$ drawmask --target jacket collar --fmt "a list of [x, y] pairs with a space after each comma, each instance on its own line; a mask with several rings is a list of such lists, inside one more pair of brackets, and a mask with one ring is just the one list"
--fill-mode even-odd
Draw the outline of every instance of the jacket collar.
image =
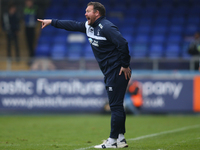
[[95, 27], [100, 23], [100, 21], [106, 18], [105, 16], [102, 16], [100, 17], [90, 26]]

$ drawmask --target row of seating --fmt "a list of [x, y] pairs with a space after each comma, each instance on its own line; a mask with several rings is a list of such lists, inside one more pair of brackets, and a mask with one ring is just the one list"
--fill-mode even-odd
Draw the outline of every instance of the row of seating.
[[[161, 57], [173, 58], [177, 57], [188, 58], [187, 49], [189, 45], [188, 36], [193, 36], [195, 32], [200, 29], [200, 0], [125, 0], [101, 0], [100, 2], [105, 5], [107, 12], [107, 18], [112, 22], [117, 25], [124, 38], [129, 42], [130, 52], [131, 56], [135, 58], [147, 57], [152, 58], [163, 58]], [[36, 56], [47, 56], [55, 58], [59, 58], [68, 57], [76, 59], [81, 57], [90, 58], [94, 58], [93, 54], [88, 41], [86, 40], [81, 43], [70, 43], [67, 39], [72, 32], [67, 31], [49, 26], [41, 31], [36, 50]], [[72, 20], [82, 21], [86, 21], [85, 15], [85, 9], [89, 0], [52, 0], [49, 9], [47, 10], [45, 18], [52, 18]]]
[[[154, 58], [163, 58], [161, 57], [170, 58], [179, 58], [181, 57], [186, 59], [190, 57], [187, 52], [188, 48], [188, 44], [186, 43], [182, 44], [174, 43], [169, 44], [155, 43], [145, 44], [147, 43], [129, 43], [129, 45], [130, 55], [134, 58], [147, 58], [145, 57]], [[38, 46], [38, 50], [35, 52], [39, 52], [35, 55], [40, 56], [46, 56], [51, 57], [54, 59], [62, 59], [67, 57], [71, 59], [79, 59], [82, 57], [86, 59], [94, 59], [94, 56], [90, 45], [89, 42], [87, 43], [70, 43], [66, 44], [60, 43], [56, 43], [52, 44], [48, 43], [43, 43]]]
[[[134, 6], [171, 6], [175, 7], [180, 6], [192, 6], [200, 4], [199, 0], [133, 0], [114, 0], [97, 0], [104, 4], [106, 6], [111, 6], [109, 7], [116, 6], [125, 6], [129, 7]], [[74, 5], [74, 6], [78, 4], [78, 6], [86, 6], [89, 1], [90, 3], [90, 0], [72, 0], [74, 1], [68, 0], [52, 0], [51, 3], [51, 5], [59, 5], [65, 6]]]

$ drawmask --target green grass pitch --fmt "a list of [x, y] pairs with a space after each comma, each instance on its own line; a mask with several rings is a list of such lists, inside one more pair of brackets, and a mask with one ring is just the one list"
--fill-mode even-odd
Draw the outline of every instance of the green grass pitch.
[[[99, 144], [105, 139], [109, 138], [110, 126], [110, 115], [32, 115], [22, 116], [15, 115], [11, 116], [0, 116], [0, 150], [93, 150], [92, 146]], [[127, 131], [125, 135], [129, 146], [126, 150], [200, 150], [200, 115], [151, 115], [145, 115], [137, 116], [127, 115], [126, 127]]]

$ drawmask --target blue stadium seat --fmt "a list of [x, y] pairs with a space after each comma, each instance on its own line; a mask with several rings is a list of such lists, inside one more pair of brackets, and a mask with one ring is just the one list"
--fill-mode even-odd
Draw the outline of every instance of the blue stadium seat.
[[180, 56], [181, 49], [179, 44], [169, 44], [166, 46], [165, 53], [165, 57], [168, 58], [179, 58]]
[[[67, 35], [56, 35], [55, 37], [54, 35], [53, 42], [54, 43], [66, 43], [67, 41]], [[64, 31], [63, 30], [63, 32], [64, 32]]]
[[62, 39], [66, 41], [66, 39], [70, 32], [62, 29], [55, 28], [56, 30], [56, 34], [55, 32], [54, 37], [60, 36], [60, 38], [64, 38]]
[[117, 17], [109, 17], [109, 21], [113, 23], [114, 25], [119, 26], [120, 26], [121, 22], [122, 22], [121, 18]]
[[38, 40], [38, 44], [43, 44], [47, 43], [48, 44], [52, 43], [53, 39], [53, 36], [45, 35], [44, 34], [40, 36]]
[[189, 9], [189, 13], [188, 11], [189, 15], [193, 15], [200, 14], [200, 4], [199, 6], [195, 4], [192, 8], [193, 9]]
[[83, 57], [88, 60], [92, 60], [95, 59], [91, 46], [88, 42], [87, 44], [85, 44], [83, 53], [84, 51], [83, 56]]
[[163, 24], [167, 25], [169, 23], [169, 19], [168, 15], [164, 15], [158, 14], [158, 16], [154, 19], [155, 23], [155, 25]]
[[[133, 53], [133, 57], [144, 57], [148, 56], [148, 44], [150, 44], [150, 50], [149, 57], [160, 57], [160, 50], [163, 46], [162, 44], [168, 43], [166, 50], [173, 49], [175, 52], [175, 54], [171, 54], [166, 51], [166, 57], [171, 57], [171, 55], [177, 56], [177, 51], [181, 51], [178, 56], [187, 57], [186, 49], [186, 45], [182, 44], [181, 47], [184, 51], [179, 50], [177, 45], [184, 42], [182, 36], [193, 36], [195, 32], [199, 30], [200, 20], [199, 13], [200, 15], [200, 0], [133, 0], [135, 1], [127, 0], [103, 0], [102, 3], [106, 6], [107, 12], [107, 18], [119, 27], [119, 30], [131, 46], [131, 56]], [[46, 10], [45, 18], [55, 18], [65, 20], [69, 20], [86, 21], [84, 16], [86, 4], [90, 1], [74, 0], [73, 1], [67, 0], [51, 0], [50, 8]], [[53, 27], [49, 27], [42, 30], [40, 36], [38, 40], [38, 45], [36, 49], [36, 53], [39, 55], [49, 55], [49, 51], [51, 44], [55, 46], [52, 47], [51, 55], [58, 57], [63, 57], [57, 53], [52, 49], [65, 49], [63, 48], [55, 48], [57, 43], [59, 45], [66, 44], [67, 36], [69, 32], [59, 29], [54, 29]], [[70, 44], [72, 48], [68, 49], [75, 49], [74, 51], [70, 50], [69, 57], [77, 59], [83, 55], [83, 56], [88, 58], [93, 57], [93, 52], [92, 52], [89, 44], [86, 44], [87, 46], [82, 47], [84, 54], [78, 50], [81, 47]], [[121, 10], [124, 14], [124, 19], [109, 16], [111, 12], [116, 12]], [[61, 50], [60, 54], [65, 51]], [[41, 53], [38, 54], [39, 49]], [[131, 43], [135, 42], [135, 44]]]
[[172, 43], [177, 43], [182, 42], [182, 35], [180, 34], [169, 34], [167, 38], [167, 42]]
[[184, 25], [184, 24], [186, 21], [185, 17], [182, 15], [175, 15], [174, 17], [173, 15], [170, 21], [171, 24], [177, 24]]
[[142, 43], [148, 43], [150, 39], [149, 40], [149, 35], [147, 34], [137, 34], [135, 38], [135, 42]]
[[41, 31], [40, 35], [43, 36], [52, 36], [53, 37], [56, 33], [57, 29], [53, 27], [49, 26], [50, 27], [47, 27], [43, 29], [41, 29]]
[[193, 5], [198, 4], [200, 4], [200, 1], [198, 0], [193, 0], [194, 4], [193, 2]]
[[142, 33], [140, 34], [147, 33], [147, 34], [150, 33], [152, 31], [152, 27], [149, 25], [142, 25], [137, 27], [137, 32]]
[[50, 43], [40, 43], [42, 44], [38, 44], [35, 51], [35, 56], [38, 57], [49, 57], [50, 55]]
[[68, 58], [74, 60], [80, 59], [82, 57], [83, 49], [83, 44], [81, 43], [69, 43], [67, 44], [68, 46]]
[[200, 19], [199, 15], [188, 15], [187, 19], [186, 20], [187, 24], [199, 24], [200, 23]]
[[179, 5], [175, 8], [177, 9], [173, 9], [173, 11], [172, 11], [174, 15], [187, 15], [188, 13], [189, 8], [187, 6]]
[[73, 14], [67, 14], [67, 15], [65, 13], [61, 14], [58, 18], [60, 20], [75, 20], [75, 15]]
[[198, 5], [196, 6], [200, 6], [200, 1], [198, 0], [193, 0], [192, 3], [193, 1], [193, 6]]
[[182, 25], [171, 25], [169, 28], [169, 33], [172, 34], [182, 34], [183, 31], [184, 33], [184, 29]]
[[75, 5], [79, 4], [80, 0], [70, 0], [69, 2], [68, 0], [68, 5]]
[[136, 29], [131, 25], [127, 25], [125, 26], [126, 25], [122, 26], [121, 27], [119, 30], [122, 35], [128, 34], [132, 34], [130, 35], [134, 34], [134, 32]]
[[166, 41], [166, 37], [165, 34], [156, 33], [152, 35], [150, 39], [151, 39], [151, 42], [157, 43], [161, 43]]
[[144, 3], [150, 5], [152, 3], [158, 4], [157, 3], [160, 1], [158, 0], [144, 0]]
[[49, 12], [46, 12], [45, 17], [45, 19], [56, 19], [60, 16], [59, 15], [58, 13], [51, 12], [47, 13]]
[[169, 4], [173, 5], [174, 4], [174, 0], [166, 0], [168, 1], [163, 1], [162, 4], [165, 5]]
[[157, 13], [157, 9], [156, 8], [152, 6], [153, 7], [147, 7], [144, 9], [143, 10], [142, 12], [141, 10], [141, 16], [152, 16], [152, 17]]
[[168, 15], [172, 14], [172, 9], [173, 11], [172, 7], [168, 6], [162, 6], [157, 8], [157, 12], [159, 15], [170, 16]]
[[58, 3], [55, 4], [51, 6], [46, 10], [46, 14], [58, 14], [56, 15], [61, 14], [62, 10], [62, 6]]
[[137, 58], [143, 58], [147, 57], [148, 45], [149, 44], [143, 44], [133, 43], [131, 46], [131, 50], [130, 48], [131, 52], [132, 53], [130, 53], [132, 57]]
[[129, 5], [129, 9], [130, 8], [134, 10], [135, 9], [133, 8], [138, 9], [142, 10], [140, 9], [143, 4], [143, 1], [139, 0], [134, 0], [134, 2], [133, 2]]
[[63, 15], [70, 16], [68, 15], [75, 16], [73, 15], [77, 14], [77, 12], [79, 9], [80, 8], [76, 5], [71, 5], [73, 4], [69, 5], [68, 3], [67, 7], [65, 6], [66, 7], [62, 6], [64, 7], [62, 10], [62, 15]]
[[54, 59], [64, 59], [66, 57], [67, 53], [67, 49], [66, 44], [57, 43], [59, 44], [55, 43], [54, 44], [53, 46], [52, 44], [51, 53], [51, 57]]
[[113, 6], [111, 11], [114, 12], [123, 12], [127, 9], [126, 8], [125, 4], [121, 1], [118, 3], [114, 2], [117, 3]]
[[123, 36], [127, 41], [128, 43], [132, 43], [134, 40], [133, 35], [129, 34], [123, 34]]
[[[137, 17], [142, 11], [143, 10], [139, 8], [141, 7], [138, 7], [134, 5], [135, 6], [130, 6], [129, 8], [124, 11], [124, 13], [125, 15], [123, 16], [131, 19], [131, 17]], [[132, 4], [132, 3], [131, 2], [131, 4]]]
[[168, 33], [168, 26], [165, 24], [157, 24], [153, 26], [152, 31], [153, 33], [158, 34], [163, 34]]
[[152, 25], [153, 23], [153, 18], [151, 17], [141, 17], [140, 19], [139, 17], [138, 24], [139, 25]]
[[195, 35], [193, 34], [197, 31], [199, 31], [199, 26], [195, 24], [187, 24], [185, 27], [185, 32], [184, 30], [185, 35]]
[[136, 17], [132, 16], [128, 17], [129, 16], [125, 16], [123, 20], [124, 23], [127, 23], [132, 26], [136, 24], [137, 22], [138, 24], [138, 21]]
[[188, 6], [187, 7], [191, 5], [192, 1], [193, 1], [195, 0], [189, 1], [191, 0], [176, 0], [177, 4], [179, 4], [179, 6], [186, 6], [184, 7]]
[[152, 58], [162, 58], [164, 53], [164, 49], [163, 44], [161, 44], [153, 43], [155, 44], [151, 44], [149, 50], [150, 50], [149, 53], [149, 57]]

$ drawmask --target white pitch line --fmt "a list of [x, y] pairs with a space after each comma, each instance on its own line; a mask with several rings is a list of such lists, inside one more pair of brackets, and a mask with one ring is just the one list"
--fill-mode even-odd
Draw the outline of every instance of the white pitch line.
[[[134, 138], [128, 139], [126, 140], [129, 141], [134, 141], [143, 139], [157, 136], [170, 133], [178, 132], [186, 130], [200, 127], [200, 125], [195, 125], [193, 126], [189, 126], [185, 127], [172, 130], [160, 132], [158, 133], [146, 135]], [[89, 147], [77, 149], [75, 150], [86, 150], [94, 147], [95, 146], [91, 146]]]
[[200, 127], [200, 125], [193, 125], [195, 126], [190, 126], [177, 129], [166, 131], [158, 133], [146, 135], [135, 138], [129, 139], [126, 141], [132, 141], [139, 140], [151, 137], [153, 137], [165, 134], [171, 133], [178, 132], [186, 130]]
[[91, 146], [89, 147], [77, 149], [74, 150], [88, 150], [86, 149], [94, 148], [94, 146]]

